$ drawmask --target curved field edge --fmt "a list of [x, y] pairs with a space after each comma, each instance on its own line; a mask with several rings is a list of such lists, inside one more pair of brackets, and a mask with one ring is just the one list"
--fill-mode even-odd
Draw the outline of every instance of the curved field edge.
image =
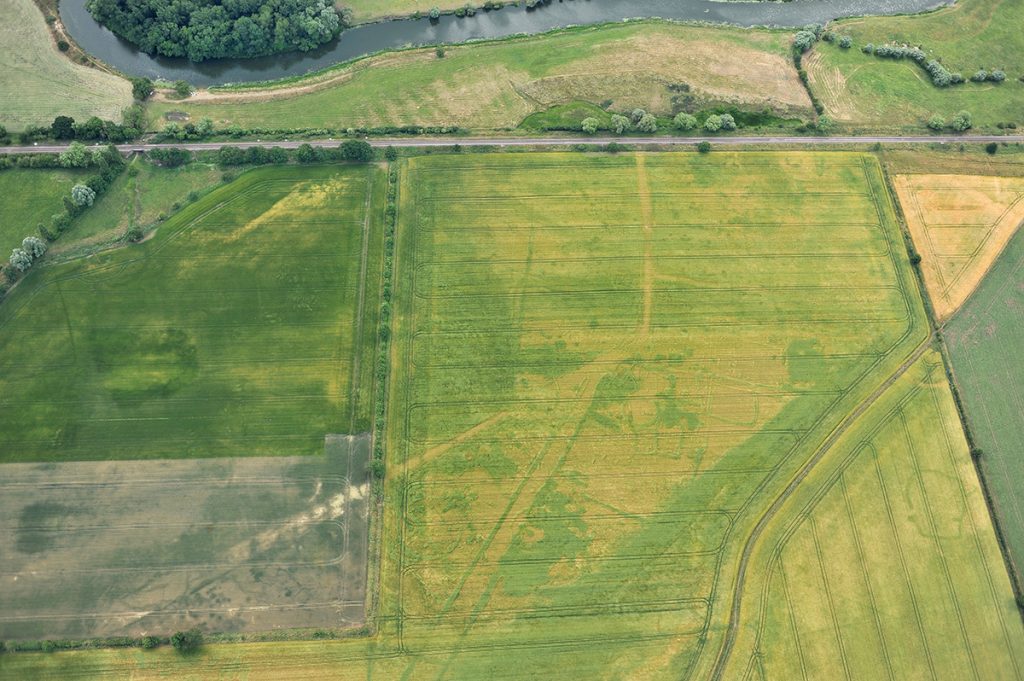
[[0, 81], [0, 123], [10, 131], [19, 131], [30, 125], [49, 125], [56, 115], [69, 115], [83, 121], [93, 115], [108, 120], [120, 120], [122, 110], [132, 104], [131, 87], [127, 80], [99, 70], [74, 63], [58, 51], [47, 30], [43, 16], [31, 0], [11, 0], [4, 7], [4, 21], [0, 29], [0, 69], [5, 75]]
[[869, 409], [793, 496], [755, 555], [758, 569], [747, 590], [742, 632], [725, 678], [818, 678], [846, 676], [906, 679], [926, 671], [961, 678], [1020, 678], [1024, 667], [1024, 630], [938, 352], [930, 350]]

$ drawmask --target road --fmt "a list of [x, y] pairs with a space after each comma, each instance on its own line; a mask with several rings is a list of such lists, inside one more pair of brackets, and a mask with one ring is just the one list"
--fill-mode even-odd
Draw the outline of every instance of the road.
[[737, 572], [733, 600], [726, 636], [719, 654], [711, 677], [712, 681], [721, 681], [734, 646], [739, 630], [742, 598], [748, 563], [758, 540], [767, 526], [787, 500], [842, 436], [931, 346], [935, 338], [934, 331], [892, 374], [869, 395], [837, 426], [760, 518], [745, 543]]
[[[583, 143], [601, 145], [612, 143], [649, 146], [691, 146], [701, 141], [707, 140], [717, 146], [794, 145], [904, 144], [943, 143], [947, 144], [999, 142], [1012, 143], [1024, 143], [1024, 135], [927, 135], [923, 136], [748, 136], [682, 137], [454, 137], [438, 138], [412, 137], [390, 138], [366, 138], [373, 147], [412, 147], [416, 148], [447, 147], [457, 144], [463, 147], [556, 147]], [[289, 140], [198, 142], [186, 142], [161, 144], [143, 143], [116, 145], [121, 152], [144, 151], [163, 147], [174, 146], [194, 151], [215, 150], [223, 146], [245, 148], [255, 146], [274, 146], [291, 149], [307, 143], [315, 147], [336, 146], [346, 138], [310, 140]], [[51, 153], [63, 151], [67, 145], [39, 145], [0, 147], [0, 153]]]

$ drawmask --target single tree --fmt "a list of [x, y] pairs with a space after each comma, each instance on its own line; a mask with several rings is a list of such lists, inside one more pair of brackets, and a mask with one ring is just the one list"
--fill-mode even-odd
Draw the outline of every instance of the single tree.
[[28, 270], [32, 263], [32, 256], [24, 250], [20, 248], [15, 248], [12, 252], [9, 262], [11, 266], [21, 273]]
[[58, 140], [67, 140], [74, 139], [75, 135], [74, 119], [71, 116], [56, 116], [50, 127], [50, 133], [52, 137]]
[[314, 163], [317, 159], [317, 155], [311, 144], [305, 143], [296, 148], [296, 160], [301, 163]]
[[373, 160], [373, 150], [370, 144], [362, 140], [347, 140], [339, 146], [339, 155], [343, 160], [365, 162]]
[[927, 125], [928, 128], [934, 131], [941, 131], [945, 126], [945, 120], [943, 116], [937, 114], [934, 115], [928, 120]]
[[593, 134], [597, 132], [599, 124], [599, 122], [596, 118], [590, 117], [586, 117], [581, 123], [581, 127], [582, 131], [588, 134]]
[[96, 192], [88, 186], [83, 184], [76, 184], [71, 191], [71, 197], [72, 201], [76, 206], [83, 207], [87, 207], [92, 206], [96, 197]]
[[712, 149], [712, 144], [708, 141], [704, 140], [697, 144], [697, 151], [703, 154], [709, 153]]
[[848, 35], [845, 35], [840, 37], [837, 44], [840, 48], [845, 49], [849, 49], [852, 45], [852, 37]]
[[33, 260], [37, 259], [43, 255], [47, 248], [46, 242], [35, 236], [28, 236], [23, 239], [22, 248]]
[[720, 120], [721, 128], [723, 130], [731, 131], [736, 129], [737, 127], [734, 117], [730, 114], [724, 113], [719, 116]]
[[629, 119], [625, 116], [618, 114], [613, 114], [610, 120], [610, 124], [613, 131], [617, 134], [623, 134], [628, 129], [629, 123]]
[[712, 114], [706, 118], [703, 126], [706, 131], [711, 132], [716, 132], [722, 128], [722, 121], [720, 115]]
[[143, 101], [149, 98], [154, 93], [154, 87], [151, 79], [143, 77], [133, 77], [129, 79], [132, 85], [132, 89], [134, 100]]
[[440, 10], [436, 5], [429, 10], [428, 14], [430, 19], [434, 21], [438, 20], [441, 14]]

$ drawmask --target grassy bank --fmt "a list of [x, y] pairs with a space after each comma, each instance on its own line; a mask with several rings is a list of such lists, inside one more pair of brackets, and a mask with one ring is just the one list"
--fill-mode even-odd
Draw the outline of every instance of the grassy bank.
[[168, 112], [185, 112], [194, 120], [207, 115], [220, 127], [338, 129], [392, 125], [450, 126], [487, 130], [514, 128], [529, 115], [557, 105], [581, 100], [622, 112], [638, 107], [663, 115], [721, 104], [769, 110], [784, 115], [810, 115], [810, 104], [788, 59], [788, 34], [770, 31], [687, 26], [651, 21], [559, 31], [548, 35], [450, 47], [440, 59], [431, 48], [375, 56], [304, 81], [293, 81], [282, 87], [249, 91], [206, 92], [183, 102], [164, 101], [151, 104], [152, 127], [161, 128]]

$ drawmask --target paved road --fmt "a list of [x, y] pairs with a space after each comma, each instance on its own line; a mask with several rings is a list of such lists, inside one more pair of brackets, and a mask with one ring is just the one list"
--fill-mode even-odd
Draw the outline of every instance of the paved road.
[[[1024, 135], [927, 135], [923, 136], [830, 136], [826, 137], [776, 136], [668, 137], [458, 137], [436, 138], [415, 137], [393, 138], [370, 138], [366, 140], [374, 147], [449, 147], [454, 144], [469, 147], [493, 146], [500, 147], [555, 147], [582, 143], [603, 145], [613, 142], [632, 145], [690, 146], [705, 139], [718, 146], [785, 145], [844, 145], [855, 144], [986, 143], [991, 142], [1024, 143]], [[306, 143], [316, 147], [336, 146], [345, 138], [311, 140], [191, 142], [171, 144], [138, 143], [117, 145], [122, 152], [141, 151], [170, 146], [181, 147], [192, 151], [213, 150], [226, 146], [245, 148], [253, 146], [275, 146], [292, 149]], [[47, 145], [0, 147], [0, 153], [50, 153], [63, 151], [65, 145]]]
[[733, 593], [733, 602], [726, 637], [721, 648], [711, 677], [712, 681], [721, 681], [738, 635], [740, 620], [742, 599], [748, 565], [756, 543], [768, 525], [787, 500], [848, 429], [857, 422], [860, 418], [931, 346], [935, 338], [933, 331], [928, 337], [892, 374], [869, 395], [838, 425], [761, 517], [746, 541], [741, 557]]

